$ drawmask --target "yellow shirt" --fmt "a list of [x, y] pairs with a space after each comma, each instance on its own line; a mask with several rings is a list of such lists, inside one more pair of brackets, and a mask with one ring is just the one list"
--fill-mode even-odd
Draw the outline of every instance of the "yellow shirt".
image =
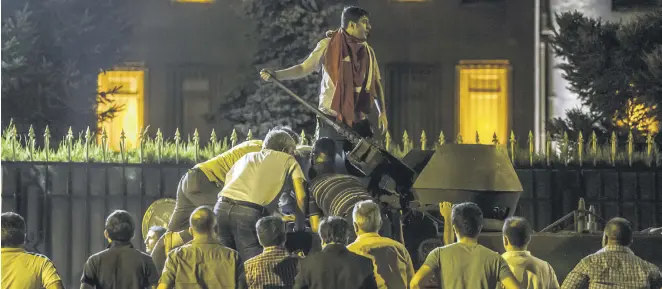
[[40, 254], [25, 251], [23, 248], [1, 248], [1, 276], [2, 274], [1, 285], [1, 289], [14, 289], [18, 288], [25, 289], [37, 289], [46, 288], [58, 282], [61, 282], [61, 279], [57, 272], [55, 267], [48, 257]]
[[407, 289], [414, 274], [413, 264], [410, 256], [404, 245], [392, 239], [380, 236], [378, 233], [366, 233], [358, 236], [356, 240], [351, 244], [347, 246], [348, 250], [354, 253], [370, 258], [373, 262], [378, 288], [401, 289]]
[[246, 141], [237, 145], [225, 152], [205, 162], [197, 164], [195, 167], [199, 168], [208, 178], [212, 182], [221, 184], [225, 184], [226, 179], [226, 175], [235, 163], [242, 157], [248, 153], [253, 152], [257, 152], [262, 149], [263, 141], [261, 140], [249, 140], [251, 141]]
[[236, 163], [227, 174], [225, 185], [219, 195], [219, 197], [227, 197], [237, 201], [245, 201], [263, 206], [267, 206], [277, 198], [282, 189], [285, 184], [291, 184], [290, 180], [299, 178], [305, 179], [302, 169], [296, 160], [292, 155], [283, 152], [266, 149], [257, 152], [247, 154], [239, 160]]

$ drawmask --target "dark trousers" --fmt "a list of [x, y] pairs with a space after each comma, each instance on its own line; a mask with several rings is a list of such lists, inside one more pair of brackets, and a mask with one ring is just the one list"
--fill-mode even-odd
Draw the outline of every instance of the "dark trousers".
[[223, 202], [219, 199], [214, 209], [214, 212], [217, 218], [217, 231], [222, 245], [237, 250], [243, 262], [262, 253], [263, 248], [259, 243], [256, 230], [256, 224], [259, 219], [267, 215], [266, 210], [261, 210], [241, 205]]
[[[353, 145], [348, 141], [331, 126], [318, 118], [317, 125], [317, 134], [318, 138], [326, 137], [331, 139], [335, 142], [336, 152], [336, 173], [357, 175], [356, 172], [352, 165], [346, 162], [346, 154], [353, 149]], [[365, 120], [361, 120], [354, 123], [352, 130], [360, 136], [366, 138], [370, 138], [374, 135], [369, 121], [366, 118]], [[331, 117], [329, 118], [333, 119], [335, 118]]]
[[176, 232], [189, 228], [189, 219], [191, 214], [197, 207], [205, 205], [210, 206], [215, 206], [218, 196], [221, 189], [215, 183], [211, 182], [201, 170], [195, 168], [189, 170], [180, 180], [177, 191], [175, 208], [168, 225], [168, 230]]

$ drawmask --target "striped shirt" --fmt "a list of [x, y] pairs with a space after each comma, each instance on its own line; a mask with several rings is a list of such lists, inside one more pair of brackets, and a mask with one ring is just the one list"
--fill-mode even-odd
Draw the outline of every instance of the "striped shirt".
[[0, 288], [5, 289], [13, 289], [17, 288], [26, 289], [38, 289], [45, 288], [62, 281], [54, 265], [49, 258], [43, 255], [25, 251], [25, 248], [1, 248], [1, 283]]
[[582, 259], [576, 266], [567, 276], [562, 285], [561, 289], [575, 289], [584, 288], [593, 289], [622, 288], [635, 289], [662, 288], [662, 276], [659, 268], [635, 255], [629, 248], [624, 246], [608, 245], [597, 252]]
[[294, 284], [294, 280], [296, 276], [299, 257], [289, 254], [284, 247], [273, 246], [264, 248], [263, 253], [247, 260], [244, 264], [246, 275], [246, 281], [249, 289], [278, 288], [292, 288]]

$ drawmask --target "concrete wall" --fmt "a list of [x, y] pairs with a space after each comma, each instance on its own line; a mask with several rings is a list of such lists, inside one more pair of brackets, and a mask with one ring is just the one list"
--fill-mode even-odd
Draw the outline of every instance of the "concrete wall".
[[[408, 131], [415, 141], [419, 141], [419, 135], [412, 136], [410, 132], [420, 133], [420, 128], [427, 131], [429, 140], [435, 139], [442, 128], [448, 140], [454, 140], [457, 133], [455, 93], [456, 87], [456, 74], [455, 67], [460, 60], [509, 60], [512, 66], [511, 122], [513, 131], [519, 132], [518, 138], [524, 140], [528, 131], [533, 129], [534, 105], [534, 22], [533, 1], [525, 0], [491, 1], [494, 3], [485, 3], [463, 4], [461, 0], [419, 2], [405, 2], [364, 0], [357, 3], [371, 12], [371, 22], [374, 32], [370, 40], [383, 70], [393, 63], [416, 63], [437, 65], [438, 72], [428, 81], [428, 85], [434, 86], [433, 93], [428, 93], [427, 97], [407, 100], [410, 110], [396, 118], [390, 117], [391, 127], [399, 127]], [[392, 131], [394, 138], [399, 139], [402, 132]], [[406, 119], [408, 124], [401, 126], [396, 123]], [[388, 111], [398, 110], [398, 107], [389, 106]], [[386, 82], [388, 87], [389, 76], [387, 72]], [[405, 97], [403, 94], [390, 97]], [[418, 105], [411, 104], [418, 101]], [[428, 109], [431, 105], [435, 109]]]
[[[228, 91], [232, 89], [239, 76], [251, 69], [250, 62], [256, 44], [244, 36], [253, 29], [252, 22], [242, 18], [239, 1], [219, 0], [212, 4], [188, 3], [181, 3], [165, 0], [135, 0], [134, 9], [135, 32], [129, 49], [128, 62], [143, 62], [148, 69], [147, 92], [145, 103], [145, 125], [151, 125], [152, 134], [160, 127], [165, 137], [171, 137], [178, 126], [184, 136], [194, 131], [186, 131], [185, 127], [198, 127], [202, 139], [208, 139], [211, 128], [215, 128], [220, 137], [231, 131], [231, 125], [226, 123], [207, 124], [202, 118], [203, 114], [216, 109], [222, 104]], [[181, 74], [210, 79], [209, 102], [206, 111], [200, 111], [198, 116], [184, 113], [187, 105], [181, 100]], [[197, 107], [205, 108], [198, 101]]]

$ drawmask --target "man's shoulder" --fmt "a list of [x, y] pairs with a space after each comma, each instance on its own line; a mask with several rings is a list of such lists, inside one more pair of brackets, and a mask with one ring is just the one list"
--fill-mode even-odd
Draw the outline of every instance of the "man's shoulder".
[[36, 260], [36, 262], [42, 263], [52, 263], [52, 262], [49, 257], [48, 257], [45, 255], [39, 253], [26, 251], [22, 253], [28, 258]]

